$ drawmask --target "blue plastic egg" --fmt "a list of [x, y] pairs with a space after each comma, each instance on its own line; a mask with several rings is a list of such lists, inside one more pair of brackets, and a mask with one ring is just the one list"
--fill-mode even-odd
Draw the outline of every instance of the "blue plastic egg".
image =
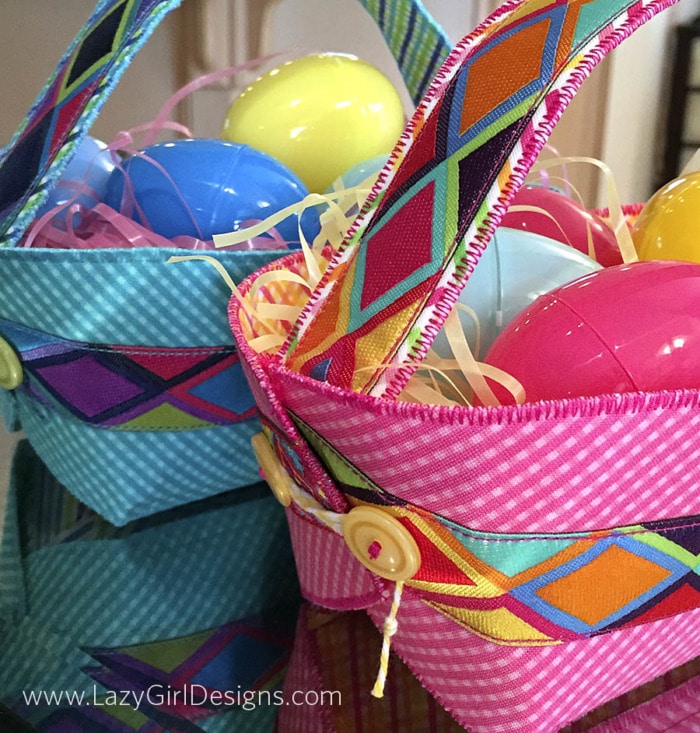
[[[110, 177], [115, 167], [112, 156], [105, 143], [87, 135], [77, 148], [73, 157], [45, 201], [36, 213], [37, 218], [54, 208], [70, 202], [77, 202], [89, 209], [104, 199]], [[80, 192], [81, 188], [88, 190]]]
[[[215, 234], [235, 231], [250, 220], [260, 221], [288, 206], [299, 202], [309, 193], [300, 179], [284, 165], [268, 155], [249, 146], [213, 139], [185, 139], [159, 143], [145, 148], [137, 155], [132, 156], [112, 173], [104, 202], [168, 239], [183, 234], [209, 241]], [[292, 214], [274, 227], [288, 244], [299, 241], [298, 214]], [[318, 214], [309, 209], [302, 217], [303, 233], [310, 242], [319, 231]], [[129, 184], [125, 193], [124, 177], [129, 177]]]
[[[516, 316], [542, 294], [592, 272], [603, 268], [593, 259], [569, 246], [543, 236], [516, 229], [500, 227], [492, 238], [457, 300], [473, 310], [479, 323], [480, 334], [477, 345], [477, 328], [474, 318], [464, 311], [459, 311], [460, 321], [470, 347], [475, 355], [482, 358], [503, 328]], [[448, 359], [452, 356], [445, 334], [442, 330], [434, 340], [433, 347], [440, 356]]]

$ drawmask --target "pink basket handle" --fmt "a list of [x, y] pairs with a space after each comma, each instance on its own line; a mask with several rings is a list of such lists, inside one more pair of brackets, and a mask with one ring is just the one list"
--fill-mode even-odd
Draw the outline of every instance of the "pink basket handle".
[[453, 50], [408, 125], [383, 172], [371, 202], [361, 214], [293, 330], [282, 358], [289, 369], [358, 392], [394, 398], [423, 358], [512, 199], [570, 100], [597, 63], [638, 27], [677, 0], [553, 0], [526, 0], [506, 3]]

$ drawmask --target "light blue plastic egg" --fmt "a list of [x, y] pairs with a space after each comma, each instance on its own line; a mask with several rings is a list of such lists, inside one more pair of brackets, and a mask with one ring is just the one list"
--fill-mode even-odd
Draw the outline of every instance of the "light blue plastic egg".
[[[381, 170], [389, 159], [389, 154], [381, 154], [356, 164], [339, 176], [327, 190], [326, 194], [336, 194], [333, 200], [336, 201], [347, 217], [354, 218], [359, 212], [361, 206], [370, 192]], [[366, 190], [366, 194], [358, 201], [357, 191], [343, 195], [343, 191], [359, 187]], [[320, 215], [329, 208], [324, 204], [317, 207]]]
[[[518, 314], [542, 294], [601, 268], [593, 259], [571, 247], [549, 238], [521, 230], [499, 227], [492, 238], [459, 296], [459, 301], [473, 310], [479, 324], [480, 333], [477, 345], [477, 328], [474, 317], [460, 310], [460, 321], [470, 347], [477, 358], [482, 357], [504, 327]], [[445, 333], [442, 329], [433, 342], [433, 349], [444, 358], [452, 357]]]
[[[109, 182], [105, 203], [167, 238], [187, 234], [207, 241], [215, 234], [235, 231], [251, 220], [260, 221], [288, 206], [302, 201], [308, 192], [301, 180], [284, 165], [270, 156], [249, 146], [215, 139], [185, 139], [159, 143], [145, 148], [114, 171]], [[288, 244], [299, 243], [298, 214], [293, 214], [274, 226]], [[301, 218], [305, 237], [311, 242], [319, 231], [318, 214], [308, 209]], [[128, 206], [134, 199], [144, 216]], [[129, 187], [124, 195], [124, 175], [129, 177]]]
[[[63, 173], [36, 214], [37, 218], [57, 207], [70, 202], [79, 203], [85, 207], [90, 208], [104, 199], [109, 179], [115, 167], [112, 156], [105, 143], [87, 135], [78, 147]], [[80, 188], [86, 189], [80, 193]]]
[[350, 188], [360, 186], [368, 181], [372, 184], [388, 160], [389, 154], [381, 154], [356, 164], [340, 176], [333, 185], [327, 190], [331, 191], [335, 188]]

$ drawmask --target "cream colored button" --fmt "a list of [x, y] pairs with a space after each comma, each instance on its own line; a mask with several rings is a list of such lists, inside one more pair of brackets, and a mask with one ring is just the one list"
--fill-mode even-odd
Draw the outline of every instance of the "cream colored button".
[[380, 508], [369, 506], [357, 506], [344, 516], [342, 529], [345, 541], [352, 554], [367, 568], [380, 577], [394, 581], [411, 579], [419, 569], [421, 562], [420, 551], [416, 542], [410, 532], [395, 518]]
[[251, 438], [252, 447], [262, 472], [273, 493], [282, 506], [286, 507], [290, 505], [292, 501], [291, 479], [281, 463], [273, 448], [264, 433], [258, 433]]
[[12, 390], [19, 386], [23, 380], [23, 372], [20, 360], [10, 343], [0, 337], [0, 387], [8, 390]]

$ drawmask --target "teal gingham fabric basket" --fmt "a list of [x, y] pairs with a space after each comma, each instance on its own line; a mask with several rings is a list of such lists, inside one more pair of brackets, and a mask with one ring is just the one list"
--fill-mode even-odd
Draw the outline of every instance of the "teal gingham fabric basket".
[[[259, 429], [250, 392], [243, 381], [227, 320], [228, 291], [216, 271], [194, 263], [166, 264], [175, 249], [77, 251], [23, 249], [18, 244], [135, 53], [178, 0], [101, 0], [0, 157], [0, 407], [7, 429], [26, 433], [15, 454], [0, 554], [0, 729], [8, 721], [7, 708], [40, 733], [83, 731], [158, 733], [181, 731], [261, 732], [275, 728], [276, 706], [211, 706], [201, 697], [181, 705], [144, 695], [152, 686], [163, 692], [205, 688], [210, 693], [280, 691], [300, 599], [284, 514], [260, 479], [248, 439]], [[417, 0], [390, 4], [361, 0], [386, 38], [414, 100], [419, 99], [451, 46]], [[236, 282], [282, 253], [213, 252]], [[59, 701], [26, 697], [30, 692], [72, 695]], [[108, 703], [127, 691], [132, 692], [127, 704]]]
[[[82, 501], [117, 525], [166, 509], [259, 481], [257, 465], [248, 445], [251, 436], [259, 429], [255, 411], [221, 307], [229, 292], [214, 269], [191, 263], [165, 265], [166, 259], [179, 250], [51, 250], [8, 248], [0, 251], [0, 314], [0, 336], [12, 345], [22, 362], [23, 382], [17, 389], [0, 391], [6, 425], [24, 432], [55, 475]], [[270, 252], [219, 252], [216, 256], [235, 278], [270, 258]]]
[[[300, 595], [283, 510], [261, 483], [136, 521], [118, 529], [77, 500], [50, 474], [27, 441], [20, 442], [14, 459], [0, 557], [0, 702], [42, 732], [88, 731], [157, 733], [163, 731], [272, 731], [278, 709], [273, 705], [209, 705], [214, 692], [261, 691], [260, 700], [281, 686], [292, 642]], [[185, 707], [171, 704], [176, 690], [200, 695]], [[113, 704], [118, 693], [120, 699], [129, 691], [128, 704]], [[64, 694], [50, 702], [42, 693]]]
[[[116, 525], [257, 481], [260, 475], [248, 441], [259, 429], [252, 397], [242, 375], [225, 314], [229, 294], [218, 273], [200, 263], [167, 264], [168, 257], [183, 251], [162, 249], [82, 251], [25, 249], [17, 245], [127, 66], [162, 18], [180, 3], [176, 0], [102, 0], [72, 43], [12, 140], [0, 154], [0, 289], [0, 386], [0, 408], [9, 430], [22, 429], [48, 467], [76, 497]], [[450, 48], [450, 43], [418, 0], [390, 3], [361, 0], [388, 42], [414, 101], [420, 98]], [[212, 252], [237, 282], [283, 252]]]

